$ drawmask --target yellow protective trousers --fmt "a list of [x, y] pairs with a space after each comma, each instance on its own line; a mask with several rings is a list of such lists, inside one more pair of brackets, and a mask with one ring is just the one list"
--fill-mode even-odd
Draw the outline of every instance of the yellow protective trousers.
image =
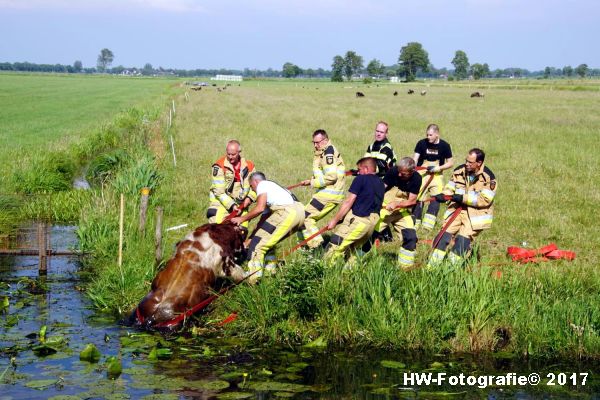
[[265, 255], [275, 248], [276, 244], [292, 233], [300, 228], [304, 222], [304, 207], [300, 202], [295, 202], [294, 204], [286, 206], [270, 206], [271, 213], [268, 218], [261, 223], [257, 228], [256, 234], [251, 239], [248, 251], [249, 256], [248, 271], [250, 273], [260, 270], [255, 274], [257, 277], [262, 275], [262, 270], [264, 267]]
[[363, 217], [355, 216], [350, 210], [341, 223], [336, 226], [334, 230], [326, 252], [325, 257], [333, 260], [347, 256], [351, 252], [361, 248], [363, 244], [367, 241], [373, 232], [376, 225], [379, 219], [379, 215], [372, 212], [369, 216]]
[[[343, 201], [344, 197], [343, 193], [330, 193], [325, 189], [314, 194], [310, 201], [305, 208], [304, 230], [302, 232], [302, 239], [305, 239], [318, 232], [319, 229], [316, 223], [330, 213], [335, 207]], [[321, 235], [318, 235], [306, 244], [311, 248], [315, 248], [319, 246], [323, 243], [323, 239]]]

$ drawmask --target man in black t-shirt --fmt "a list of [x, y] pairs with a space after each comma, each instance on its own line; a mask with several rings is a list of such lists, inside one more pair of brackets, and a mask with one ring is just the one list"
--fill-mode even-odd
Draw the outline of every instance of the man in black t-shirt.
[[389, 170], [384, 177], [384, 182], [386, 189], [386, 193], [384, 199], [383, 208], [380, 213], [380, 218], [375, 230], [377, 232], [382, 232], [385, 227], [389, 225], [402, 237], [402, 244], [398, 256], [398, 263], [401, 268], [406, 269], [411, 268], [414, 264], [417, 240], [417, 236], [413, 219], [411, 214], [412, 208], [417, 203], [417, 198], [422, 181], [421, 177], [415, 170], [415, 163], [413, 159], [409, 157], [404, 157], [398, 163], [398, 165]]
[[326, 257], [333, 259], [346, 256], [349, 251], [359, 249], [370, 237], [379, 219], [379, 212], [382, 206], [385, 190], [382, 180], [376, 176], [376, 160], [372, 158], [363, 158], [357, 162], [358, 174], [350, 186], [348, 195], [341, 205], [337, 213], [327, 225], [328, 229], [334, 231], [327, 247]]
[[[443, 171], [453, 166], [452, 150], [449, 144], [440, 138], [439, 127], [435, 124], [430, 124], [426, 130], [426, 138], [421, 140], [416, 144], [415, 151], [413, 158], [417, 165], [426, 168], [420, 172], [423, 177], [423, 181], [418, 198], [419, 202], [415, 208], [413, 213], [416, 227], [421, 226], [421, 217], [423, 213], [423, 204], [422, 200], [427, 197], [432, 197], [441, 193], [444, 187], [443, 176]], [[427, 230], [431, 230], [435, 225], [440, 206], [439, 202], [432, 200], [429, 205], [422, 221], [422, 227]]]
[[368, 146], [363, 158], [368, 157], [374, 158], [376, 160], [377, 168], [377, 175], [382, 178], [383, 178], [385, 174], [396, 162], [396, 156], [391, 144], [388, 139], [388, 124], [384, 121], [379, 121], [376, 125], [374, 136], [374, 142]]

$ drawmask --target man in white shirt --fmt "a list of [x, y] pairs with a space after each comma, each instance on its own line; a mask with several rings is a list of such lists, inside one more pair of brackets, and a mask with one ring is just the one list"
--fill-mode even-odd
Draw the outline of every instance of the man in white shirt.
[[[250, 177], [250, 184], [257, 196], [256, 205], [245, 215], [231, 219], [234, 224], [240, 225], [262, 214], [254, 234], [250, 239], [250, 244], [248, 250], [249, 261], [248, 266], [248, 274], [253, 274], [249, 281], [254, 282], [262, 275], [262, 271], [265, 266], [265, 258], [267, 254], [273, 258], [276, 244], [292, 233], [301, 228], [304, 224], [305, 212], [304, 206], [294, 198], [290, 192], [276, 183], [268, 180], [262, 172], [253, 172]], [[266, 269], [272, 269], [275, 265], [268, 265]]]

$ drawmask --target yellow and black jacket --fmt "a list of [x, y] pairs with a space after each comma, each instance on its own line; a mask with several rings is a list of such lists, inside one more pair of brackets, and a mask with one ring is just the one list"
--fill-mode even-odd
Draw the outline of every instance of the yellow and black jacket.
[[254, 163], [241, 157], [240, 175], [241, 181], [235, 183], [235, 175], [233, 167], [225, 156], [215, 162], [212, 167], [212, 181], [210, 189], [210, 200], [211, 204], [220, 203], [226, 210], [230, 210], [234, 205], [239, 204], [248, 196], [254, 201], [256, 200], [256, 195], [251, 189], [249, 178], [250, 174], [254, 171]]
[[445, 187], [443, 193], [444, 195], [463, 194], [463, 203], [459, 204], [451, 202], [444, 217], [445, 220], [459, 206], [466, 208], [473, 230], [481, 230], [490, 228], [493, 220], [493, 205], [497, 187], [496, 178], [492, 171], [483, 164], [475, 174], [471, 176], [468, 175], [464, 164], [457, 167], [453, 172], [452, 177]]

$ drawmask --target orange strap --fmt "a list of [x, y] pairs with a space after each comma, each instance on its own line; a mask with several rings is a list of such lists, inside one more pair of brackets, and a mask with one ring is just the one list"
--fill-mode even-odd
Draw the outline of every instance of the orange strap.
[[574, 260], [576, 256], [575, 252], [566, 250], [559, 250], [556, 244], [552, 243], [537, 249], [527, 249], [515, 246], [511, 246], [507, 248], [507, 255], [514, 261], [521, 263], [543, 262], [544, 261], [559, 259], [564, 259], [570, 261]]

